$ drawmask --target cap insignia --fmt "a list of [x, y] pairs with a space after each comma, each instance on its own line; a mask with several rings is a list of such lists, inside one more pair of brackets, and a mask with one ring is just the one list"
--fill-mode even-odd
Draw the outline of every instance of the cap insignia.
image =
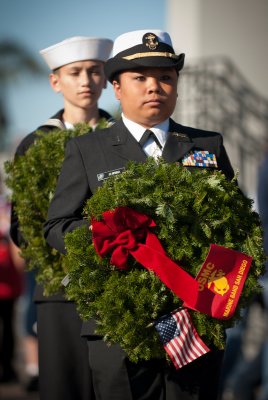
[[143, 37], [143, 44], [147, 46], [150, 50], [154, 50], [158, 47], [159, 43], [157, 40], [157, 36], [155, 34], [151, 33], [146, 33]]

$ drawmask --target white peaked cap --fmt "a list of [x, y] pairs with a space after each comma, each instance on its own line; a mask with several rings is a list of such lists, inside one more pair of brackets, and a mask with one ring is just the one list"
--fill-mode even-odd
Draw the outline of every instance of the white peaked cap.
[[170, 36], [168, 33], [157, 29], [147, 29], [128, 32], [117, 37], [114, 42], [113, 52], [113, 56], [107, 60], [104, 66], [104, 69], [106, 77], [112, 83], [114, 78], [120, 72], [148, 67], [152, 68], [157, 67], [169, 68], [174, 67], [178, 72], [183, 68], [185, 55], [184, 53], [179, 54], [175, 54]]
[[40, 51], [40, 53], [51, 70], [54, 70], [65, 65], [75, 62], [79, 61], [90, 60], [96, 60], [105, 62], [108, 58], [112, 49], [113, 44], [112, 40], [105, 38], [89, 37], [79, 36], [69, 38], [49, 47], [46, 48]]
[[148, 29], [146, 30], [140, 30], [129, 32], [128, 32], [117, 37], [114, 42], [113, 53], [112, 57], [116, 56], [119, 53], [142, 43], [143, 36], [147, 33], [150, 32], [155, 34], [160, 42], [164, 43], [172, 47], [173, 47], [171, 39], [169, 34], [160, 30], [156, 29]]

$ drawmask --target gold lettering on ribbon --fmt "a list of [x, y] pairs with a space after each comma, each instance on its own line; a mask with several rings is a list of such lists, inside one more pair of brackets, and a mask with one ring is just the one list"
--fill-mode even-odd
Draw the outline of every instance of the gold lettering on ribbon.
[[225, 317], [229, 317], [228, 316], [230, 313], [234, 300], [229, 298], [226, 305], [223, 316]]
[[248, 262], [247, 260], [243, 260], [239, 269], [238, 275], [239, 275], [243, 276], [245, 270], [247, 266]]
[[237, 295], [237, 292], [241, 283], [241, 281], [248, 263], [248, 261], [244, 259], [241, 264], [238, 271], [234, 284], [233, 284], [229, 298], [227, 301], [225, 309], [223, 315], [224, 317], [228, 317], [231, 311], [232, 307], [232, 306]]
[[199, 281], [199, 286], [198, 290], [201, 291], [203, 291], [205, 287], [205, 286], [208, 282], [211, 275], [211, 270], [212, 272], [215, 267], [215, 265], [214, 264], [209, 262], [206, 265], [200, 274], [200, 275], [197, 279], [198, 283]]
[[223, 296], [230, 288], [228, 282], [228, 281], [223, 270], [221, 269], [216, 269], [215, 264], [209, 262], [205, 265], [197, 279], [198, 283], [199, 281], [199, 286], [198, 290], [202, 292], [207, 284], [207, 287], [212, 289], [214, 292]]
[[238, 286], [234, 284], [232, 287], [231, 294], [230, 293], [230, 298], [235, 299], [237, 293], [238, 287]]

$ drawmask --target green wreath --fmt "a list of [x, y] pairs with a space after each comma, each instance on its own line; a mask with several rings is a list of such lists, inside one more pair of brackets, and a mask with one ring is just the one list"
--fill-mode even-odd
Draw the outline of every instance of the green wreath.
[[[207, 345], [221, 349], [224, 347], [225, 329], [231, 327], [240, 317], [241, 309], [247, 305], [254, 294], [260, 289], [258, 278], [264, 271], [264, 253], [262, 245], [262, 233], [258, 215], [252, 208], [252, 201], [243, 195], [236, 184], [236, 180], [228, 181], [220, 171], [211, 172], [204, 169], [187, 169], [175, 163], [169, 165], [162, 160], [157, 162], [149, 157], [145, 164], [129, 163], [128, 168], [121, 175], [108, 179], [87, 202], [84, 211], [84, 215], [90, 223], [92, 217], [101, 220], [103, 211], [112, 210], [121, 206], [128, 206], [152, 217], [156, 224], [155, 232], [169, 257], [180, 264], [194, 278], [204, 261], [211, 243], [220, 245], [243, 252], [253, 257], [252, 264], [234, 316], [230, 320], [221, 321], [195, 311], [190, 311], [195, 328]], [[166, 357], [162, 344], [152, 324], [153, 321], [181, 306], [182, 302], [154, 274], [145, 269], [130, 256], [128, 260], [129, 270], [123, 271], [110, 264], [110, 257], [100, 258], [96, 252], [93, 244], [90, 230], [84, 226], [66, 235], [65, 240], [67, 250], [66, 265], [69, 275], [69, 282], [66, 288], [68, 298], [74, 301], [83, 319], [94, 318], [97, 323], [97, 331], [108, 343], [119, 343], [133, 362]]]
[[[55, 189], [58, 176], [64, 157], [65, 148], [67, 141], [74, 137], [85, 134], [93, 130], [87, 123], [79, 123], [72, 130], [66, 129], [55, 129], [48, 133], [41, 131], [37, 131], [37, 140], [29, 148], [24, 155], [15, 157], [13, 161], [7, 161], [5, 164], [5, 169], [7, 176], [6, 183], [12, 192], [12, 200], [14, 203], [15, 211], [18, 217], [20, 230], [25, 241], [21, 246], [21, 253], [27, 262], [26, 266], [29, 270], [36, 269], [36, 280], [44, 286], [44, 293], [47, 295], [53, 294], [62, 288], [61, 282], [66, 274], [65, 267], [65, 257], [47, 244], [43, 236], [43, 225], [47, 217], [47, 210]], [[107, 127], [109, 123], [105, 119], [101, 119], [98, 124], [98, 130]]]

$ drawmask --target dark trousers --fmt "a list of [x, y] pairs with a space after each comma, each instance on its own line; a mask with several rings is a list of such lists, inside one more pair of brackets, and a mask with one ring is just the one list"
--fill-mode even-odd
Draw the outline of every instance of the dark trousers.
[[92, 376], [96, 400], [217, 400], [218, 394], [219, 377], [222, 362], [223, 352], [219, 351], [213, 351], [201, 357], [197, 360], [179, 370], [161, 360], [155, 360], [147, 362], [131, 363], [118, 345], [107, 346], [101, 339], [92, 339], [95, 337], [88, 337], [89, 362], [92, 372]]
[[95, 399], [94, 392], [92, 391], [91, 374], [88, 362], [87, 342], [80, 336], [81, 330], [81, 320], [78, 315], [74, 304], [70, 302], [41, 302], [37, 304], [37, 332], [39, 348], [39, 382], [40, 400], [91, 400]]
[[12, 364], [13, 362], [15, 341], [14, 328], [14, 310], [15, 300], [13, 299], [0, 300], [0, 381], [7, 381], [12, 378], [14, 373]]

